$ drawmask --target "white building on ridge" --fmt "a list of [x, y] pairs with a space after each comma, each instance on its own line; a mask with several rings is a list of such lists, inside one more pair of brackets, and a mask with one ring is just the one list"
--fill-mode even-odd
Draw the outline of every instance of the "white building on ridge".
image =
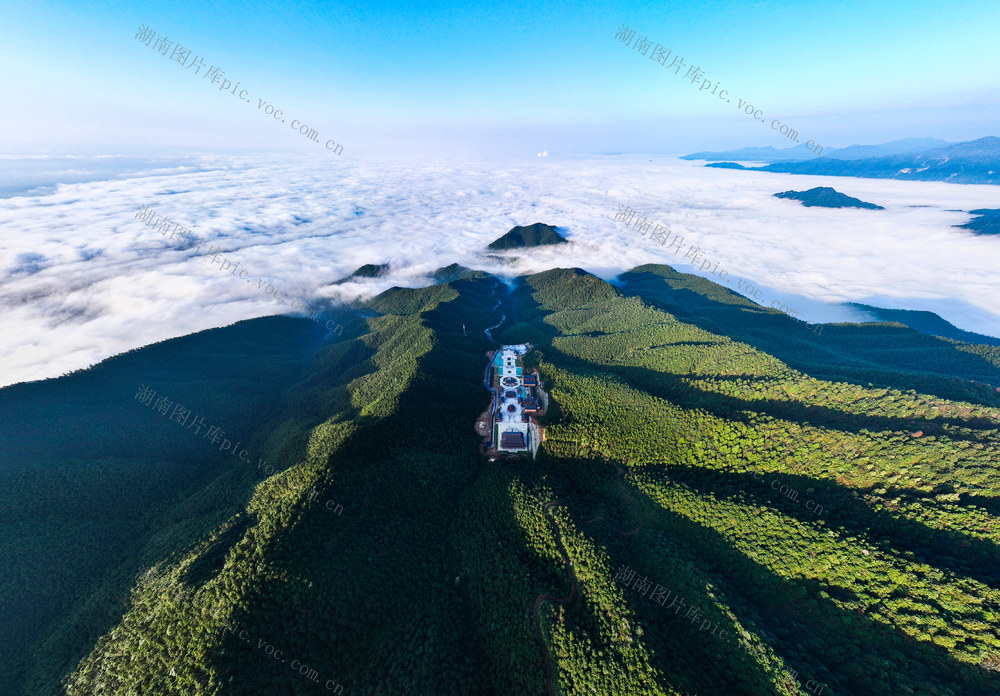
[[493, 367], [495, 372], [494, 385], [497, 407], [494, 414], [495, 434], [494, 442], [497, 450], [515, 452], [532, 449], [532, 431], [530, 417], [526, 411], [537, 412], [537, 402], [533, 399], [526, 399], [523, 370], [520, 357], [530, 350], [530, 346], [522, 344], [502, 346], [493, 356]]

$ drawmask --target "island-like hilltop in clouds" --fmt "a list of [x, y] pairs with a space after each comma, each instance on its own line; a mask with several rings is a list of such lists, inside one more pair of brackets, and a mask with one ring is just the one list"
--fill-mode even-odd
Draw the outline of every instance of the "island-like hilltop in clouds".
[[820, 207], [837, 208], [851, 207], [868, 209], [883, 210], [882, 206], [868, 203], [841, 193], [830, 187], [816, 187], [805, 191], [786, 191], [774, 194], [774, 197], [798, 200], [805, 206], [810, 207], [816, 206]]
[[381, 264], [373, 264], [369, 263], [361, 266], [348, 276], [337, 281], [333, 284], [340, 284], [359, 279], [372, 278], [378, 278], [383, 277], [388, 274], [391, 269], [389, 264], [385, 263]]
[[516, 226], [504, 235], [488, 245], [488, 249], [499, 250], [569, 243], [566, 239], [559, 234], [554, 227], [541, 223], [535, 223], [528, 226]]
[[955, 226], [962, 228], [972, 230], [975, 234], [984, 235], [991, 235], [1000, 234], [1000, 209], [977, 209], [969, 211], [975, 217], [965, 224]]

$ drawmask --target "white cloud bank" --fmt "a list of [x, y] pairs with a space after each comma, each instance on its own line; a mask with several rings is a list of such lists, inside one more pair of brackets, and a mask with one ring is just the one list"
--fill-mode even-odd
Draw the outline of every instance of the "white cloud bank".
[[[997, 187], [756, 173], [704, 168], [701, 163], [633, 156], [567, 160], [556, 157], [509, 160], [436, 162], [383, 159], [354, 164], [326, 157], [204, 155], [117, 178], [61, 185], [52, 194], [0, 198], [0, 385], [55, 376], [135, 347], [248, 318], [288, 311], [256, 286], [261, 277], [291, 298], [345, 300], [398, 285], [417, 287], [437, 268], [454, 262], [504, 275], [530, 273], [556, 266], [579, 266], [607, 279], [636, 265], [658, 261], [692, 273], [684, 256], [653, 242], [613, 218], [619, 203], [671, 228], [720, 267], [762, 289], [763, 305], [779, 299], [809, 321], [859, 320], [859, 315], [834, 304], [847, 301], [934, 311], [961, 328], [1000, 337], [1000, 240], [951, 227], [969, 219], [961, 210], [997, 207]], [[482, 255], [487, 244], [514, 226], [543, 222], [566, 229], [574, 246], [534, 250], [510, 267]], [[204, 255], [170, 241], [133, 217], [146, 204], [223, 250], [227, 258], [249, 272], [250, 284], [210, 263]], [[822, 185], [886, 207], [884, 211], [813, 208], [771, 196], [776, 192]], [[364, 263], [390, 263], [389, 278], [330, 286]]]

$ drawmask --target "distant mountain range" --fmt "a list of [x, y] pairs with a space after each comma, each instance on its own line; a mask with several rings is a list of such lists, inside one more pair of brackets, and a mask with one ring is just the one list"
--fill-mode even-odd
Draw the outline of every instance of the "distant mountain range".
[[[1000, 138], [990, 136], [968, 142], [946, 145], [916, 152], [901, 153], [856, 159], [824, 156], [806, 161], [780, 161], [760, 167], [749, 167], [727, 162], [705, 166], [781, 173], [931, 181], [970, 184], [1000, 184]], [[688, 154], [684, 159], [709, 159]], [[857, 152], [861, 145], [845, 149]], [[883, 148], [894, 144], [889, 143], [875, 148]], [[733, 159], [746, 157], [744, 153]]]
[[791, 190], [774, 194], [775, 197], [793, 199], [801, 201], [804, 206], [811, 207], [815, 206], [822, 207], [837, 208], [850, 207], [883, 210], [883, 207], [854, 198], [841, 193], [830, 187], [817, 187], [801, 192]]
[[[817, 159], [817, 155], [803, 144], [793, 148], [779, 149], [771, 147], [748, 147], [737, 150], [723, 151], [702, 151], [683, 156], [680, 159], [691, 160], [721, 161], [726, 160], [755, 161], [771, 163], [793, 161], [809, 161]], [[918, 152], [949, 145], [947, 141], [934, 138], [908, 138], [876, 145], [854, 145], [843, 148], [825, 148], [820, 154], [825, 157], [843, 160], [852, 160]]]
[[932, 336], [942, 337], [963, 342], [983, 345], [1000, 346], [1000, 339], [960, 329], [933, 312], [916, 310], [889, 309], [858, 303], [850, 302], [846, 305], [859, 308], [883, 321], [899, 323], [916, 331]]

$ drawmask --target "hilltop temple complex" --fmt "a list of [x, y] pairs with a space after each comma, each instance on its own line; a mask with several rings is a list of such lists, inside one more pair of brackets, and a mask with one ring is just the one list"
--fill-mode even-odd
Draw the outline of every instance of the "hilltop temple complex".
[[490, 409], [492, 428], [488, 449], [495, 453], [508, 453], [531, 452], [533, 457], [543, 439], [543, 430], [538, 424], [534, 417], [544, 411], [546, 396], [542, 391], [537, 372], [525, 375], [521, 357], [531, 349], [531, 344], [502, 345], [492, 354], [485, 385], [493, 395]]

